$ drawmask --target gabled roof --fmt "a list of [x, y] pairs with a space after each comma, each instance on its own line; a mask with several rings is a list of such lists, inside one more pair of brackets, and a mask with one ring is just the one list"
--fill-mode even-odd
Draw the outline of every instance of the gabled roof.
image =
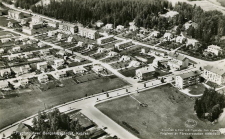
[[180, 54], [174, 52], [170, 52], [168, 55], [173, 58], [179, 60], [183, 61], [188, 58]]

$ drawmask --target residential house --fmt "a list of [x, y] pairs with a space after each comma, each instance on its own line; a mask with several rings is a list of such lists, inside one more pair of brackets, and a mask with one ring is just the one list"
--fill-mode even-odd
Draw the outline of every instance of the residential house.
[[71, 35], [69, 38], [68, 36], [67, 42], [72, 42], [73, 41], [73, 37]]
[[195, 46], [199, 43], [198, 41], [194, 39], [189, 39], [188, 37], [186, 44], [186, 46], [190, 45]]
[[117, 31], [121, 31], [124, 30], [124, 26], [120, 25], [119, 24], [116, 28]]
[[175, 82], [175, 86], [180, 89], [183, 89], [187, 87], [198, 83], [199, 82], [200, 72], [201, 71], [192, 71], [178, 75], [176, 75]]
[[113, 51], [110, 51], [108, 54], [109, 57], [113, 57], [119, 54]]
[[58, 41], [59, 40], [63, 39], [63, 34], [59, 33], [57, 36]]
[[53, 77], [59, 80], [60, 79], [62, 79], [66, 77], [67, 75], [66, 71], [62, 70], [60, 70], [56, 72], [53, 74]]
[[9, 21], [7, 25], [8, 29], [9, 28], [17, 27], [15, 26], [19, 23], [16, 21]]
[[54, 66], [57, 68], [61, 66], [63, 66], [64, 62], [64, 60], [62, 59], [57, 59], [55, 60], [54, 61]]
[[12, 41], [12, 39], [10, 38], [2, 38], [1, 41], [2, 43], [6, 43]]
[[109, 30], [113, 29], [113, 24], [106, 24], [105, 27], [105, 29], [109, 29]]
[[76, 25], [68, 23], [62, 22], [64, 23], [59, 23], [59, 28], [58, 26], [59, 30], [60, 30], [65, 33], [68, 34], [74, 34], [78, 32], [78, 27]]
[[156, 69], [152, 66], [147, 66], [149, 67], [144, 67], [136, 70], [136, 78], [140, 80], [144, 79], [146, 75], [147, 77], [148, 75], [153, 73], [155, 70]]
[[56, 30], [52, 31], [48, 31], [48, 37], [50, 37], [54, 36], [59, 32]]
[[96, 23], [97, 28], [98, 27], [101, 27], [105, 24], [101, 21], [99, 19]]
[[176, 41], [177, 43], [181, 43], [182, 44], [186, 42], [188, 40], [182, 35], [176, 37]]
[[37, 31], [35, 29], [25, 26], [22, 27], [22, 32], [26, 33], [27, 34], [32, 35], [36, 33]]
[[38, 44], [37, 44], [39, 48], [45, 47], [46, 45], [46, 44], [42, 42], [38, 42]]
[[189, 63], [189, 59], [186, 57], [182, 55], [175, 52], [170, 52], [172, 53], [168, 53], [170, 54], [168, 55], [170, 59], [168, 62], [168, 66], [169, 66], [171, 70], [178, 70], [183, 69], [188, 67]]
[[14, 52], [20, 52], [21, 51], [21, 47], [20, 46], [16, 46], [11, 49], [13, 53]]
[[105, 68], [99, 65], [93, 65], [93, 66], [92, 70], [97, 73], [103, 71], [104, 69]]
[[220, 63], [222, 64], [214, 66], [209, 65], [204, 67], [204, 71], [202, 76], [207, 80], [215, 83], [219, 85], [221, 85], [225, 83], [225, 65], [224, 63]]
[[135, 60], [133, 60], [129, 63], [128, 67], [139, 67], [141, 63]]
[[61, 56], [65, 56], [66, 52], [63, 50], [61, 50], [56, 53], [56, 54]]
[[10, 68], [5, 68], [7, 69], [0, 69], [0, 76], [3, 77], [5, 75], [10, 75], [11, 73], [11, 72]]
[[122, 62], [130, 61], [131, 59], [131, 57], [124, 55], [120, 58], [119, 62], [120, 61], [124, 61]]
[[42, 74], [37, 77], [39, 82], [42, 83], [47, 83], [49, 80], [48, 75], [44, 74]]
[[196, 29], [198, 28], [198, 24], [194, 22], [190, 21], [189, 21], [185, 23], [184, 26], [185, 30], [189, 29], [190, 26], [191, 28], [191, 26]]
[[18, 11], [12, 10], [8, 10], [8, 17], [13, 19], [18, 20], [22, 19], [24, 17], [23, 13]]
[[83, 46], [83, 42], [79, 41], [77, 45], [77, 46], [82, 47]]
[[91, 50], [95, 48], [95, 46], [91, 44], [88, 44], [87, 49]]
[[146, 62], [149, 61], [145, 58], [139, 56], [135, 56], [136, 59], [142, 62]]
[[222, 53], [222, 51], [221, 47], [220, 47], [216, 45], [212, 45], [208, 46], [209, 47], [205, 50], [208, 52], [210, 52], [216, 55], [217, 56]]
[[37, 69], [41, 71], [45, 71], [47, 68], [47, 62], [39, 62], [41, 63], [37, 63]]
[[160, 36], [160, 32], [158, 31], [154, 31], [150, 33], [150, 37], [155, 37], [156, 38]]
[[19, 54], [12, 54], [7, 56], [9, 61], [11, 61], [19, 57]]
[[85, 68], [81, 67], [74, 67], [73, 70], [74, 74], [81, 73], [83, 73], [87, 71]]
[[121, 50], [125, 49], [130, 46], [133, 45], [132, 42], [132, 40], [130, 39], [128, 40], [126, 40], [115, 44], [115, 48], [119, 49], [117, 50]]
[[166, 56], [167, 54], [167, 52], [161, 50], [155, 49], [151, 49], [150, 51], [156, 55], [162, 56]]
[[97, 31], [96, 30], [88, 29], [90, 28], [79, 27], [79, 33], [77, 33], [81, 36], [91, 39], [95, 40], [97, 37]]
[[57, 28], [58, 26], [58, 22], [53, 21], [49, 20], [50, 21], [47, 21], [48, 26], [50, 27]]
[[129, 28], [130, 31], [135, 31], [139, 28], [135, 25], [135, 22], [130, 22], [129, 25], [130, 25]]
[[99, 45], [111, 42], [115, 40], [114, 37], [114, 35], [110, 35], [108, 36], [102, 37], [98, 39], [97, 40], [97, 44], [99, 44]]
[[11, 70], [15, 73], [17, 77], [24, 74], [28, 73], [30, 70], [31, 69], [29, 65], [22, 65], [24, 66], [16, 67], [12, 67]]
[[42, 17], [38, 16], [39, 15], [35, 15], [31, 17], [31, 22], [34, 23], [43, 23], [43, 21]]
[[106, 51], [106, 49], [104, 48], [99, 48], [97, 51], [97, 53], [102, 53]]
[[0, 89], [3, 89], [8, 87], [8, 82], [3, 80], [0, 80]]
[[173, 38], [174, 37], [172, 33], [166, 32], [163, 37], [166, 41], [171, 41]]
[[164, 68], [168, 68], [168, 61], [170, 60], [166, 59], [154, 59], [152, 63], [152, 65], [156, 68], [161, 68], [159, 67]]
[[69, 57], [69, 59], [73, 60], [75, 62], [81, 62], [85, 61], [85, 59], [81, 57], [77, 56], [73, 56], [75, 55]]

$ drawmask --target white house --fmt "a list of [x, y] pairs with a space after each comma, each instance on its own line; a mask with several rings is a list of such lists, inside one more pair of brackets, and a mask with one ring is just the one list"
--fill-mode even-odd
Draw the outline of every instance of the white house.
[[33, 17], [32, 15], [31, 22], [34, 23], [43, 23], [43, 21], [42, 17], [38, 16], [39, 15], [34, 15]]
[[120, 59], [119, 61], [123, 61], [124, 62], [132, 60], [131, 59], [129, 56], [123, 55]]
[[2, 48], [0, 48], [0, 54], [4, 53], [4, 49]]
[[79, 41], [77, 45], [77, 46], [82, 47], [83, 46], [83, 42]]
[[47, 22], [48, 26], [55, 28], [59, 27], [58, 26], [58, 23], [54, 21], [50, 21], [50, 20]]
[[13, 67], [11, 68], [14, 73], [15, 73], [17, 77], [24, 74], [28, 73], [30, 69], [31, 69], [29, 65], [22, 65], [24, 66], [17, 67]]
[[88, 44], [87, 49], [92, 50], [95, 46], [91, 44]]
[[81, 73], [83, 73], [87, 71], [85, 68], [81, 67], [74, 67], [73, 70], [74, 74]]
[[1, 41], [2, 43], [6, 43], [12, 41], [12, 39], [10, 38], [2, 38]]
[[173, 39], [173, 34], [168, 32], [166, 32], [163, 37], [165, 40], [170, 41]]
[[187, 87], [198, 83], [199, 81], [200, 72], [198, 71], [189, 71], [191, 72], [187, 72], [182, 74], [176, 75], [175, 82], [175, 86], [180, 89], [183, 89]]
[[62, 59], [58, 59], [54, 60], [54, 66], [57, 68], [63, 65], [64, 64], [64, 60]]
[[56, 72], [53, 74], [53, 77], [59, 80], [60, 79], [62, 79], [67, 76], [67, 75], [66, 71], [62, 70], [60, 70]]
[[37, 77], [39, 82], [42, 83], [47, 83], [49, 80], [48, 76], [46, 74], [42, 74]]
[[109, 57], [113, 57], [119, 54], [113, 51], [110, 51], [108, 54]]
[[106, 24], [105, 27], [105, 29], [113, 29], [113, 24]]
[[37, 69], [41, 71], [45, 71], [47, 68], [47, 62], [39, 62], [41, 63], [37, 63]]
[[38, 48], [39, 46], [41, 48], [46, 46], [46, 44], [42, 42], [38, 42], [37, 46], [38, 44]]
[[182, 44], [186, 42], [187, 40], [182, 34], [181, 36], [177, 36], [176, 38], [176, 42], [181, 43], [182, 43]]
[[188, 37], [186, 44], [186, 46], [190, 45], [195, 46], [197, 45], [198, 41], [194, 39], [189, 39]]
[[135, 25], [135, 22], [130, 22], [129, 25], [130, 25], [129, 28], [130, 31], [135, 31], [139, 28]]
[[59, 23], [58, 28], [58, 29], [67, 34], [75, 34], [77, 31], [78, 30], [76, 25], [64, 22], [63, 23]]
[[160, 33], [159, 31], [154, 31], [150, 33], [150, 37], [159, 37]]
[[0, 69], [0, 76], [3, 77], [5, 75], [10, 75], [11, 73], [11, 72], [10, 68], [5, 68], [7, 69]]
[[223, 63], [219, 64], [221, 65], [211, 66], [209, 65], [204, 67], [203, 77], [207, 80], [215, 83], [219, 85], [221, 85], [225, 83], [225, 64]]
[[12, 52], [20, 52], [21, 51], [21, 47], [19, 46], [14, 47], [12, 48]]
[[186, 57], [180, 54], [174, 52], [170, 52], [172, 53], [168, 53], [170, 54], [168, 55], [170, 59], [168, 62], [168, 66], [169, 66], [171, 70], [178, 70], [183, 69], [188, 67], [189, 63], [189, 59]]
[[147, 67], [141, 68], [136, 70], [136, 78], [140, 80], [142, 80], [144, 78], [145, 74], [147, 74], [151, 73], [155, 71], [155, 68], [153, 66], [149, 66]]
[[107, 50], [104, 48], [99, 48], [97, 51], [97, 53], [102, 53]]
[[104, 70], [104, 67], [103, 67], [99, 65], [93, 65], [93, 66], [92, 70], [96, 72], [96, 73], [100, 72]]
[[216, 45], [212, 45], [208, 46], [209, 47], [205, 50], [208, 52], [210, 52], [218, 56], [222, 51], [221, 47], [220, 47]]
[[73, 37], [71, 35], [69, 38], [68, 36], [67, 42], [72, 42], [73, 41]]
[[105, 24], [103, 22], [99, 20], [99, 21], [96, 22], [96, 25], [97, 27], [101, 27]]
[[48, 37], [51, 37], [57, 34], [58, 31], [56, 30], [52, 31], [48, 31]]
[[140, 66], [140, 62], [133, 60], [129, 63], [128, 67], [139, 67]]
[[57, 36], [57, 39], [60, 40], [63, 38], [63, 34], [59, 33]]
[[119, 24], [116, 28], [117, 31], [121, 31], [124, 30], [124, 26], [120, 25]]

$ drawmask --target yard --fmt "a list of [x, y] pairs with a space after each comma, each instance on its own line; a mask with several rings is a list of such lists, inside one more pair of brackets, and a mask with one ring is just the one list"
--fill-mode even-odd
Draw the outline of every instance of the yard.
[[195, 95], [203, 94], [206, 88], [203, 84], [196, 84], [198, 85], [193, 85], [187, 88], [191, 91], [188, 93]]
[[2, 128], [15, 122], [32, 115], [36, 113], [40, 110], [42, 110], [46, 107], [49, 108], [53, 106], [84, 97], [87, 93], [88, 96], [94, 94], [101, 93], [103, 89], [105, 91], [114, 89], [127, 85], [127, 84], [118, 78], [116, 77], [104, 77], [106, 78], [101, 78], [83, 83], [77, 84], [71, 79], [63, 80], [64, 87], [59, 87], [53, 88], [43, 92], [37, 86], [33, 86], [31, 91], [28, 93], [23, 93], [19, 94], [19, 97], [16, 97], [8, 99], [1, 99], [0, 104], [0, 119], [4, 119], [5, 120], [0, 120], [0, 128]]
[[[185, 125], [189, 119], [195, 120], [197, 123], [197, 125], [190, 129], [193, 130], [216, 129], [225, 126], [221, 123], [214, 125], [208, 123], [200, 120], [197, 117], [194, 113], [194, 100], [185, 95], [181, 93], [176, 89], [170, 85], [165, 85], [133, 95], [132, 96], [142, 103], [147, 104], [147, 107], [141, 107], [134, 99], [129, 96], [124, 97], [96, 105], [96, 107], [102, 111], [105, 114], [111, 118], [116, 122], [135, 135], [140, 138], [145, 139], [186, 139], [190, 136], [186, 135], [177, 136], [167, 135], [163, 134], [163, 130], [167, 130], [167, 133], [174, 133], [169, 131], [175, 129], [185, 130], [189, 129], [190, 133], [194, 133]], [[202, 136], [191, 136], [195, 139], [221, 139], [225, 136]], [[184, 133], [188, 132], [183, 131]]]

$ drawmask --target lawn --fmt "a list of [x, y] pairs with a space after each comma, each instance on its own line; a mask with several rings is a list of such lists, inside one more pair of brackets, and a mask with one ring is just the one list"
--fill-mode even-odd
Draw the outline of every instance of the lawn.
[[64, 87], [57, 87], [43, 92], [36, 86], [31, 87], [32, 91], [29, 93], [25, 93], [19, 94], [19, 97], [15, 97], [10, 99], [1, 99], [0, 104], [0, 129], [15, 122], [32, 115], [36, 113], [40, 110], [43, 110], [45, 106], [49, 108], [52, 106], [58, 105], [72, 100], [81, 98], [85, 96], [85, 94], [89, 95], [96, 94], [102, 92], [102, 90], [106, 90], [104, 91], [115, 89], [126, 85], [128, 84], [116, 77], [104, 77], [106, 78], [101, 78], [91, 81], [83, 83], [77, 84], [71, 79], [65, 80], [61, 82], [64, 84]]
[[193, 85], [187, 88], [191, 90], [190, 91], [189, 93], [195, 95], [203, 94], [206, 88], [203, 84], [196, 84], [198, 85]]
[[[142, 107], [138, 104], [136, 100], [135, 100], [129, 96], [124, 97], [96, 105], [96, 107], [102, 111], [105, 114], [111, 118], [116, 122], [135, 135], [142, 139], [186, 139], [190, 136], [184, 135], [181, 136], [163, 135], [159, 133], [166, 133], [161, 130], [168, 129], [179, 129], [186, 130], [191, 128], [185, 127], [185, 122], [189, 119], [195, 120], [197, 123], [197, 125], [191, 129], [196, 130], [199, 129], [203, 130], [204, 129], [217, 129], [220, 127], [225, 127], [222, 123], [214, 125], [202, 121], [198, 119], [194, 112], [194, 100], [185, 95], [181, 93], [176, 89], [170, 85], [165, 85], [157, 88], [151, 89], [131, 96], [135, 97], [139, 101], [148, 105], [147, 107]], [[211, 138], [217, 139], [221, 139], [225, 136], [202, 136], [193, 136], [194, 139], [213, 139]], [[139, 134], [133, 131], [137, 130]]]

